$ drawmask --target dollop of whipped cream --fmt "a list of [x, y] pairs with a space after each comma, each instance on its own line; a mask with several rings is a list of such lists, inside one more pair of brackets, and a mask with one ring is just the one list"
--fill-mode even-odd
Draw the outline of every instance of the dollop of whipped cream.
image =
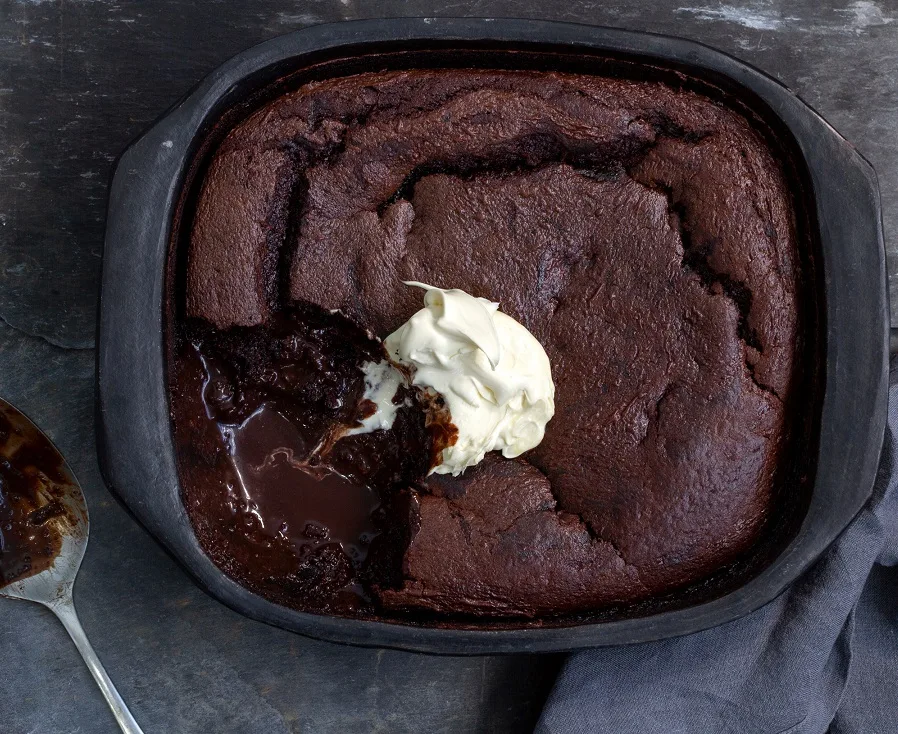
[[376, 410], [361, 421], [359, 425], [349, 430], [345, 435], [353, 435], [367, 433], [379, 430], [389, 430], [393, 425], [399, 405], [394, 402], [395, 394], [404, 380], [402, 373], [390, 362], [367, 362], [362, 365], [362, 369], [365, 376], [365, 390], [362, 398], [375, 404]]
[[498, 310], [498, 304], [457, 289], [446, 290], [407, 280], [406, 285], [424, 289], [424, 307], [383, 341], [389, 356], [398, 363], [411, 367], [413, 385], [433, 390], [443, 397], [458, 434], [456, 443], [442, 450], [441, 462], [431, 472], [457, 475], [481, 461], [488, 451], [500, 450], [505, 458], [513, 458], [538, 445], [544, 437], [546, 425], [554, 414], [554, 387], [549, 360], [541, 344], [523, 325]]

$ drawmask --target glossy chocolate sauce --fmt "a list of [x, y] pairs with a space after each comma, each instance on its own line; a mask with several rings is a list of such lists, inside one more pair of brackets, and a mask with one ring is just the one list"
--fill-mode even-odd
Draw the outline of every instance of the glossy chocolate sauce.
[[391, 430], [345, 436], [374, 406], [363, 398], [365, 386], [362, 364], [387, 358], [380, 342], [344, 316], [303, 303], [273, 318], [266, 326], [217, 331], [198, 323], [190, 324], [180, 340], [177, 383], [185, 405], [193, 406], [175, 419], [181, 455], [193, 457], [181, 467], [198, 480], [185, 482], [186, 504], [200, 536], [213, 558], [237, 579], [278, 599], [302, 597], [310, 607], [336, 609], [368, 603], [364, 583], [371, 558], [378, 565], [393, 565], [397, 546], [389, 536], [389, 517], [399, 509], [394, 496], [419, 484], [429, 470], [435, 448], [446, 440], [446, 424], [433, 420], [425, 398], [409, 387], [400, 388], [395, 399], [400, 406]]
[[300, 545], [314, 545], [325, 538], [337, 541], [350, 557], [363, 557], [365, 548], [376, 532], [370, 515], [381, 505], [375, 489], [345, 478], [325, 465], [310, 465], [300, 436], [294, 425], [275, 410], [264, 404], [240, 426], [222, 426], [221, 430], [238, 474], [240, 494], [254, 505], [264, 532], [271, 535], [282, 534], [295, 538]]
[[59, 499], [69, 481], [58, 453], [43, 434], [22, 422], [12, 422], [3, 411], [0, 404], [0, 587], [38, 573], [50, 567], [61, 548], [61, 536], [54, 520], [67, 512]]

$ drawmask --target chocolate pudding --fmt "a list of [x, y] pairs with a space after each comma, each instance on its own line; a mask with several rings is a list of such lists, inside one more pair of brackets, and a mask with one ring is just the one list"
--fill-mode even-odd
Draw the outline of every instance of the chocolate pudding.
[[50, 567], [61, 550], [62, 538], [55, 520], [68, 512], [60, 499], [70, 481], [55, 449], [41, 432], [22, 422], [10, 420], [0, 403], [0, 587], [39, 573]]
[[[445, 69], [372, 73], [313, 82], [269, 102], [231, 129], [213, 151], [200, 183], [186, 248], [183, 301], [172, 326], [171, 407], [186, 509], [202, 547], [225, 573], [273, 601], [299, 609], [401, 620], [518, 620], [529, 623], [637, 605], [699, 584], [752, 554], [781, 518], [787, 466], [806, 438], [796, 422], [804, 394], [796, 387], [813, 323], [805, 323], [796, 203], [768, 131], [737, 109], [695, 91], [656, 82], [546, 72]], [[495, 453], [457, 477], [428, 473], [453, 434], [419, 390], [402, 388], [392, 429], [348, 436], [365, 415], [363, 364], [385, 358], [381, 341], [418, 310], [421, 295], [400, 285], [412, 279], [490, 299], [527, 328], [546, 350], [555, 384], [555, 413], [539, 446], [513, 460]]]

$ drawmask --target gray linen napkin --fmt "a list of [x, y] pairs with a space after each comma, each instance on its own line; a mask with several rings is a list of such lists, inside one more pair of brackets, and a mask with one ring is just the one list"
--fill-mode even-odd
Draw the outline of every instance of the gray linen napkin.
[[892, 364], [888, 429], [873, 498], [815, 566], [786, 592], [765, 607], [741, 619], [701, 633], [660, 642], [582, 652], [571, 656], [563, 667], [537, 727], [538, 734], [610, 733], [617, 734], [826, 734], [893, 734], [898, 732], [898, 456], [898, 372]]

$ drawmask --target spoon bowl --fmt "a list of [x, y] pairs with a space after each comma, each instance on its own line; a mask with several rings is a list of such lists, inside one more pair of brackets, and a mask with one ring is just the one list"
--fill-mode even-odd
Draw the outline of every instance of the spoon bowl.
[[[86, 550], [89, 533], [89, 514], [83, 493], [69, 466], [57, 450], [58, 460], [55, 473], [61, 476], [63, 481], [48, 482], [42, 493], [44, 502], [56, 500], [63, 506], [64, 512], [49, 520], [48, 524], [54, 524], [52, 530], [60, 535], [60, 549], [49, 567], [41, 572], [21, 577], [4, 586], [0, 586], [0, 596], [16, 598], [47, 604], [71, 596], [72, 588]], [[0, 398], [0, 413], [12, 427], [15, 437], [0, 448], [0, 454], [7, 458], [25, 444], [44, 441], [52, 445], [48, 438], [23, 414], [10, 404]]]
[[[78, 482], [64, 458], [44, 433], [20, 411], [0, 398], [0, 415], [8, 431], [0, 445], [0, 459], [12, 465], [19, 454], [38, 446], [41, 466], [36, 461], [29, 466], [29, 475], [36, 485], [35, 495], [39, 510], [55, 503], [53, 515], [43, 525], [58, 542], [56, 554], [46, 560], [50, 565], [41, 564], [35, 560], [29, 570], [5, 584], [0, 574], [0, 596], [44, 604], [59, 618], [72, 638], [106, 699], [122, 731], [128, 734], [143, 734], [118, 693], [85, 635], [74, 608], [73, 587], [86, 550], [89, 534], [89, 516], [85, 498]], [[0, 557], [4, 551], [3, 537], [0, 533]], [[50, 466], [42, 465], [49, 460]]]

